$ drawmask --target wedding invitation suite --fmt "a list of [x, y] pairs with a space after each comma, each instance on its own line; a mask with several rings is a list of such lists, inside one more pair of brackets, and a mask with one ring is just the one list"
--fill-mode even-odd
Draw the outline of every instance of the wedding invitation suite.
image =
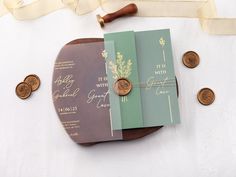
[[55, 63], [53, 76], [52, 91], [54, 106], [62, 124], [70, 137], [76, 142], [82, 144], [88, 144], [108, 141], [129, 140], [139, 138], [158, 130], [165, 125], [171, 125], [179, 123], [180, 119], [177, 95], [177, 86], [174, 71], [170, 34], [169, 30], [154, 30], [156, 31], [133, 32], [133, 31], [105, 34], [103, 39], [94, 38], [74, 40], [64, 46], [60, 52]]
[[[113, 122], [113, 128], [117, 129], [122, 128], [120, 129], [147, 127], [176, 124], [180, 122], [179, 107], [177, 97], [177, 88], [174, 70], [170, 34], [169, 30], [154, 30], [156, 31], [134, 32], [131, 31], [127, 32], [104, 34], [105, 41], [107, 73], [109, 89], [110, 95], [109, 95], [111, 107], [111, 114]], [[132, 85], [132, 91], [126, 96], [120, 96], [114, 93], [114, 87], [112, 87], [119, 77], [123, 78], [124, 77], [130, 81]], [[107, 46], [108, 42], [114, 42], [114, 48], [112, 49]], [[114, 123], [121, 119], [122, 126]], [[132, 115], [132, 121], [128, 121], [128, 116]], [[129, 73], [127, 74], [122, 74], [123, 73]]]

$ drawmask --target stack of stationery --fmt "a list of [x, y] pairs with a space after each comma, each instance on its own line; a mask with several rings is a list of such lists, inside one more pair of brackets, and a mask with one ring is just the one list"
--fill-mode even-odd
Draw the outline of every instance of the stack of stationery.
[[71, 42], [64, 46], [60, 52], [55, 63], [54, 69], [52, 90], [54, 103], [57, 113], [66, 131], [75, 142], [82, 144], [88, 144], [107, 141], [127, 140], [139, 138], [158, 130], [162, 126], [176, 124], [180, 122], [179, 110], [177, 96], [177, 88], [174, 70], [170, 34], [169, 30], [154, 30], [156, 31], [134, 32], [133, 31], [105, 34], [103, 39], [79, 39]]
[[[179, 110], [177, 96], [177, 88], [174, 70], [170, 34], [169, 30], [153, 30], [155, 31], [134, 32], [132, 31], [106, 34], [104, 35], [105, 43], [106, 61], [108, 81], [110, 96], [109, 94], [111, 109], [111, 114], [113, 122], [113, 126], [114, 130], [123, 129], [127, 129], [147, 127], [167, 125], [175, 124], [180, 122]], [[132, 83], [132, 91], [126, 96], [119, 96], [114, 91], [114, 82], [120, 78], [126, 78]]]

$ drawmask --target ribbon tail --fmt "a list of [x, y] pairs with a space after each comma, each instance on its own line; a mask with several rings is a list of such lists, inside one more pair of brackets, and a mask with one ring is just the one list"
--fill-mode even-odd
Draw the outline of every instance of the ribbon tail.
[[0, 0], [0, 17], [8, 13], [8, 11], [5, 7], [3, 3], [3, 0]]
[[48, 14], [52, 12], [62, 8], [65, 6], [61, 1], [62, 0], [49, 0], [51, 1], [45, 0], [37, 0], [32, 2], [28, 4], [24, 4], [24, 1], [10, 0], [3, 0], [3, 2], [5, 6], [12, 15], [18, 20], [30, 20], [35, 19]]

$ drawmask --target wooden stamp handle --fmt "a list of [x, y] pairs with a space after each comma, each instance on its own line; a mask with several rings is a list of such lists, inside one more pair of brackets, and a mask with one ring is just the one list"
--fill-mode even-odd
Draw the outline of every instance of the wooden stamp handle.
[[113, 13], [110, 13], [102, 17], [99, 15], [97, 15], [98, 22], [99, 22], [101, 26], [102, 28], [105, 24], [106, 23], [112, 22], [114, 20], [121, 17], [126, 16], [132, 15], [136, 13], [137, 13], [138, 9], [136, 5], [132, 3], [128, 5], [117, 11]]

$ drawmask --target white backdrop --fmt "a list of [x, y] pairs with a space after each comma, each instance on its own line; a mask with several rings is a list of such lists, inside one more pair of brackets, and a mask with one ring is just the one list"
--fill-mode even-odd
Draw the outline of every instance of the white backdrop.
[[[10, 14], [0, 18], [0, 148], [0, 177], [136, 177], [217, 177], [236, 177], [236, 68], [236, 36], [211, 36], [202, 31], [197, 19], [171, 18], [144, 18], [136, 17], [121, 19], [107, 25], [105, 29], [101, 29], [96, 21], [95, 15], [98, 13], [105, 14], [99, 9], [92, 13], [79, 17], [69, 10], [65, 9], [33, 21], [16, 21]], [[181, 125], [166, 127], [157, 132], [142, 139], [129, 142], [104, 143], [90, 147], [82, 147], [74, 143], [67, 135], [57, 117], [51, 98], [51, 86], [54, 61], [61, 47], [66, 43], [76, 38], [97, 37], [103, 37], [103, 33], [128, 30], [133, 30], [137, 31], [170, 28], [175, 59], [176, 74], [179, 80], [180, 92]], [[27, 74], [35, 73], [41, 78], [42, 84], [39, 90], [29, 99], [24, 101], [19, 99], [15, 94], [15, 87]], [[210, 87], [215, 91], [216, 99], [213, 105], [206, 107], [199, 104], [196, 98], [197, 91], [203, 87]], [[197, 68], [190, 70], [183, 65], [181, 60], [182, 54], [189, 50], [197, 51], [201, 58], [201, 63]], [[217, 6], [220, 16], [236, 16], [236, 0], [217, 0]]]

